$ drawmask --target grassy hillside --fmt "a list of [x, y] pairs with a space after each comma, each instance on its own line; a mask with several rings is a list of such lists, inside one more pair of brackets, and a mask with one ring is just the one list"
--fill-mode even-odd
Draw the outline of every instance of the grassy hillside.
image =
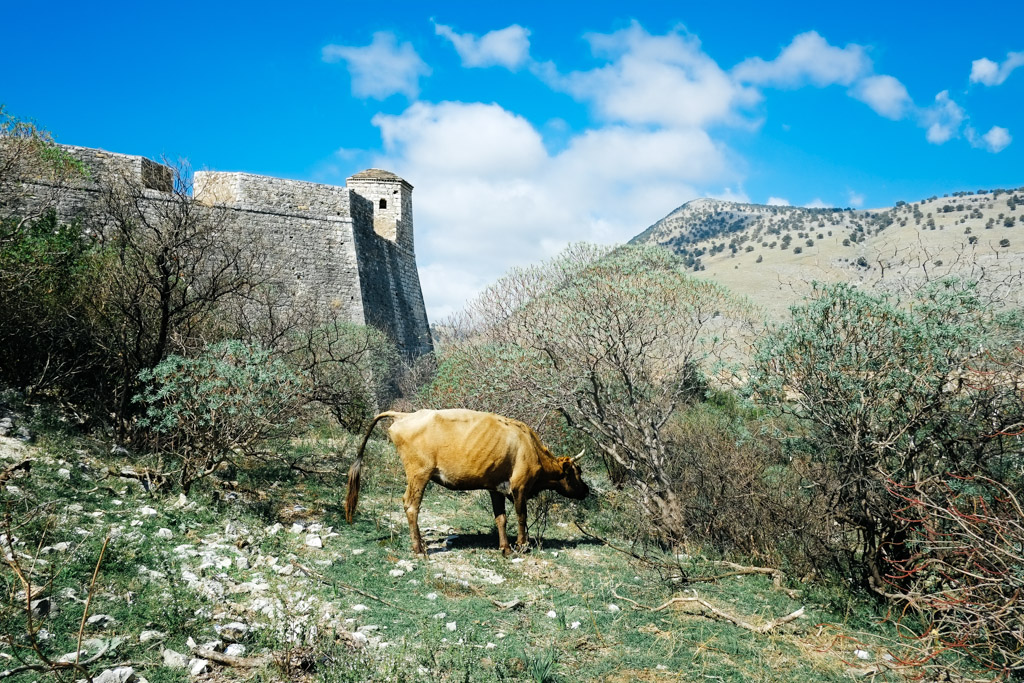
[[811, 280], [863, 282], [895, 287], [929, 277], [952, 274], [983, 278], [994, 287], [1024, 270], [1024, 214], [1017, 210], [1024, 201], [1024, 189], [961, 193], [873, 210], [821, 209], [744, 204], [704, 198], [688, 202], [634, 238], [632, 243], [656, 243], [681, 255], [692, 270], [728, 286], [731, 290], [749, 297], [777, 317], [804, 294]]
[[[340, 506], [342, 481], [337, 477], [305, 477], [286, 468], [269, 467], [238, 483], [220, 479], [196, 488], [190, 497], [148, 495], [140, 482], [108, 474], [129, 464], [98, 442], [51, 438], [34, 447], [0, 437], [0, 468], [32, 458], [31, 470], [11, 475], [3, 492], [10, 542], [4, 577], [2, 668], [41, 665], [28, 634], [48, 660], [73, 659], [87, 602], [81, 660], [92, 675], [129, 666], [135, 678], [101, 680], [174, 681], [275, 681], [598, 680], [837, 681], [880, 671], [878, 680], [895, 680], [902, 646], [892, 629], [865, 605], [795, 585], [774, 587], [770, 575], [734, 575], [699, 552], [670, 559], [690, 577], [727, 574], [718, 580], [688, 583], [669, 580], [578, 530], [574, 520], [601, 537], [612, 533], [617, 494], [593, 471], [589, 475], [599, 493], [580, 507], [556, 498], [532, 530], [544, 543], [532, 552], [506, 559], [499, 553], [486, 495], [428, 488], [420, 523], [430, 544], [429, 558], [413, 557], [401, 504], [402, 474], [391, 445], [372, 443], [362, 506], [353, 527], [343, 524]], [[673, 596], [705, 599], [710, 606], [756, 627], [803, 607], [803, 615], [762, 635], [728, 622], [696, 603], [676, 603], [654, 611]], [[226, 666], [200, 654], [201, 647], [247, 659], [246, 666]], [[27, 621], [24, 590], [14, 567], [32, 582], [36, 613]], [[328, 453], [338, 443], [316, 436], [303, 447]], [[45, 668], [22, 672], [15, 680], [43, 680]], [[90, 581], [107, 537], [95, 584]], [[64, 672], [64, 681], [83, 677], [81, 672]]]

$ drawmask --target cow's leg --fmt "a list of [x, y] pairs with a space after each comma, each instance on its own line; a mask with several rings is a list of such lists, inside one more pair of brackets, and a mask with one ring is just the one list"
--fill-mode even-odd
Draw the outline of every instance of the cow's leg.
[[516, 549], [521, 552], [526, 550], [528, 545], [527, 528], [527, 496], [524, 490], [520, 489], [513, 492], [513, 501], [518, 523], [518, 532]]
[[418, 514], [425, 486], [429, 480], [425, 478], [421, 480], [417, 478], [409, 478], [406, 491], [403, 497], [403, 501], [409, 525], [412, 543], [412, 553], [426, 555], [426, 551], [422, 539], [418, 525]]
[[506, 523], [507, 519], [505, 507], [505, 499], [504, 495], [495, 491], [490, 491], [491, 502], [499, 537], [499, 549], [506, 555], [510, 554], [511, 550], [506, 531]]

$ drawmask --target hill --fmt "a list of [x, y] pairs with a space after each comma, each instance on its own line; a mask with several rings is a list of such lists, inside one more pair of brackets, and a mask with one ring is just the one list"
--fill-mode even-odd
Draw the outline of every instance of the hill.
[[782, 314], [806, 292], [812, 281], [868, 282], [892, 289], [929, 278], [952, 274], [977, 278], [1019, 301], [1019, 275], [1024, 266], [1024, 213], [1016, 210], [1024, 201], [1024, 189], [960, 192], [880, 209], [861, 210], [758, 205], [703, 198], [687, 202], [633, 238], [630, 243], [663, 245], [683, 257], [688, 268], [749, 297], [775, 317]]

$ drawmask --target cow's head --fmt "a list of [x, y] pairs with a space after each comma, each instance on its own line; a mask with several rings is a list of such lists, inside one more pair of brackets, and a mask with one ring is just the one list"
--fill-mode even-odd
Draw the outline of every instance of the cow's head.
[[564, 457], [558, 458], [558, 462], [561, 467], [561, 475], [555, 482], [555, 489], [564, 496], [574, 499], [585, 499], [589, 493], [589, 488], [582, 478], [582, 471], [577, 461], [584, 455], [582, 451], [577, 457]]

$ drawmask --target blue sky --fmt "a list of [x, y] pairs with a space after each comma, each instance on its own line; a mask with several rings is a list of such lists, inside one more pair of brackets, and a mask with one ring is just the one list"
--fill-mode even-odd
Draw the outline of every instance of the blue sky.
[[875, 207], [959, 190], [1024, 186], [1024, 3], [808, 3], [577, 3], [253, 3], [40, 3], [22, 20], [7, 11], [0, 33], [9, 61], [0, 75], [0, 102], [17, 115], [34, 118], [64, 142], [153, 157], [187, 158], [194, 166], [334, 183], [370, 165], [393, 170], [414, 184], [417, 253], [428, 311], [437, 320], [509, 268], [551, 256], [571, 241], [623, 242], [685, 201], [702, 195], [799, 205]]

